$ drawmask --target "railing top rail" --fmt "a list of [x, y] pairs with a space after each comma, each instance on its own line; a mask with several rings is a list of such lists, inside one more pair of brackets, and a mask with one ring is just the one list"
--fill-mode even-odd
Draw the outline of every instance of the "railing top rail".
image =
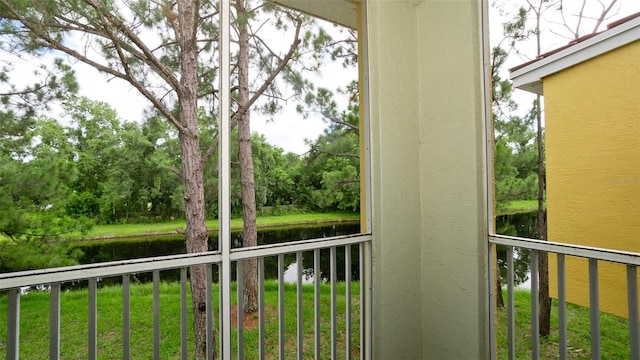
[[292, 242], [263, 245], [259, 246], [233, 249], [231, 253], [231, 260], [234, 261], [256, 257], [274, 256], [280, 254], [330, 248], [336, 246], [342, 246], [366, 242], [371, 240], [371, 234], [352, 234], [352, 235], [329, 237], [320, 239], [306, 240]]
[[563, 243], [539, 240], [517, 237], [502, 235], [489, 235], [489, 242], [494, 244], [524, 248], [579, 257], [594, 259], [624, 264], [640, 266], [640, 253], [629, 252], [604, 248], [592, 247]]
[[[98, 277], [110, 277], [133, 273], [150, 272], [156, 270], [166, 270], [204, 264], [213, 264], [221, 262], [221, 256], [219, 251], [190, 254], [183, 254], [90, 264], [65, 267], [33, 270], [0, 274], [0, 291], [15, 288], [60, 282], [78, 281]], [[355, 234], [321, 239], [307, 240], [258, 246], [249, 248], [233, 249], [232, 254], [232, 261], [255, 257], [260, 257], [347, 245], [360, 243], [372, 240], [370, 234]]]
[[206, 253], [188, 254], [184, 254], [119, 261], [64, 267], [35, 270], [0, 274], [0, 290], [4, 290], [26, 286], [30, 286], [60, 282], [65, 282], [76, 281], [99, 277], [111, 277], [126, 274], [145, 272], [150, 272], [156, 270], [166, 270], [196, 265], [221, 262], [221, 257], [219, 252], [204, 252]]

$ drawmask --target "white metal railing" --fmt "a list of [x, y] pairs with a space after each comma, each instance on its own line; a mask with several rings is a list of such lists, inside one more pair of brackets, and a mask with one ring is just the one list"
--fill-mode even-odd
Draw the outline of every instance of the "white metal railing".
[[[627, 282], [630, 358], [636, 360], [640, 360], [640, 346], [638, 308], [637, 266], [640, 266], [640, 254], [609, 249], [582, 246], [523, 238], [499, 235], [489, 235], [489, 244], [505, 246], [507, 250], [507, 317], [508, 359], [515, 359], [515, 320], [514, 297], [514, 257], [513, 252], [515, 248], [530, 250], [531, 282], [531, 358], [537, 360], [540, 356], [540, 343], [538, 335], [538, 305], [539, 300], [538, 273], [538, 254], [542, 252], [556, 255], [557, 260], [558, 328], [559, 337], [558, 346], [558, 359], [567, 359], [567, 319], [565, 257], [570, 256], [588, 259], [589, 263], [589, 297], [590, 319], [591, 349], [591, 359], [601, 359], [600, 317], [598, 281], [598, 262], [603, 261], [622, 264], [627, 266]], [[491, 328], [491, 338], [494, 345], [496, 340], [495, 319], [495, 287], [494, 282], [490, 280]], [[493, 247], [489, 245], [489, 260], [493, 261]]]
[[[351, 269], [352, 261], [351, 246], [358, 246], [360, 291], [359, 302], [360, 332], [359, 357], [363, 359], [370, 358], [371, 340], [371, 236], [367, 234], [354, 235], [236, 249], [231, 251], [230, 260], [236, 264], [238, 317], [237, 326], [237, 359], [243, 359], [245, 347], [243, 335], [242, 304], [242, 259], [258, 258], [258, 352], [260, 358], [266, 358], [265, 339], [264, 258], [277, 256], [278, 302], [278, 354], [272, 354], [281, 359], [285, 358], [284, 311], [284, 254], [295, 254], [297, 262], [296, 290], [297, 308], [296, 358], [302, 359], [306, 337], [303, 330], [302, 286], [303, 282], [303, 253], [313, 252], [314, 290], [314, 338], [313, 358], [321, 359], [320, 306], [321, 302], [320, 285], [321, 249], [329, 249], [330, 317], [331, 359], [337, 358], [339, 353], [343, 353], [345, 358], [352, 358], [353, 309], [351, 294]], [[20, 309], [21, 287], [48, 285], [50, 294], [49, 345], [49, 358], [58, 359], [65, 356], [60, 353], [60, 329], [61, 283], [88, 280], [88, 344], [87, 357], [95, 360], [98, 356], [98, 320], [97, 297], [99, 279], [122, 276], [122, 359], [129, 359], [131, 331], [130, 324], [130, 275], [140, 273], [152, 273], [153, 285], [153, 358], [160, 359], [160, 271], [175, 269], [180, 269], [181, 359], [188, 359], [188, 339], [187, 268], [196, 265], [207, 265], [207, 335], [212, 333], [213, 321], [212, 268], [217, 264], [220, 281], [231, 279], [231, 275], [223, 276], [222, 257], [219, 251], [203, 253], [168, 256], [39, 270], [0, 274], [0, 294], [7, 292], [8, 309], [7, 320], [6, 359], [20, 359]], [[344, 247], [345, 284], [346, 290], [345, 326], [343, 338], [338, 338], [336, 299], [337, 268], [338, 264], [336, 252]], [[231, 354], [223, 353], [225, 348], [232, 348], [221, 343], [226, 339], [231, 339], [231, 334], [222, 334], [228, 328], [221, 325], [218, 328], [219, 358], [231, 358]], [[231, 323], [231, 314], [223, 311], [224, 307], [220, 305], [219, 323]], [[225, 287], [220, 284], [220, 304], [225, 298], [231, 301], [231, 292], [224, 293]], [[338, 342], [346, 344], [343, 350], [338, 349]], [[212, 357], [213, 351], [208, 351], [208, 357]], [[208, 339], [208, 347], [214, 342]]]

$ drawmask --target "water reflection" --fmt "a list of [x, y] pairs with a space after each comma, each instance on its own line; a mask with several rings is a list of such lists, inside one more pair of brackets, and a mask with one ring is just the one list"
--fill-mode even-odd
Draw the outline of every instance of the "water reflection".
[[[128, 238], [91, 242], [80, 247], [84, 254], [80, 261], [85, 264], [179, 254], [185, 253], [184, 236], [180, 235], [168, 236]], [[259, 245], [337, 236], [358, 233], [360, 229], [359, 223], [290, 227], [283, 229], [262, 230], [258, 232], [258, 241]], [[297, 271], [296, 254], [285, 254], [284, 261], [286, 282], [297, 282]], [[313, 265], [313, 252], [304, 252], [303, 257], [303, 283], [314, 282]], [[265, 257], [265, 279], [277, 279], [277, 256]], [[321, 259], [320, 272], [321, 280], [326, 281], [329, 277], [329, 249], [324, 249], [319, 251]], [[338, 280], [344, 280], [344, 248], [338, 248], [336, 252], [337, 263], [336, 274]], [[178, 270], [166, 270], [160, 272], [161, 281], [179, 281], [180, 275]], [[352, 250], [352, 263], [351, 272], [352, 277], [358, 276], [359, 267], [358, 258], [358, 246], [353, 245]], [[137, 273], [130, 276], [131, 283], [144, 283], [152, 281], [152, 273]], [[120, 277], [99, 279], [100, 286], [113, 285], [119, 285], [122, 281]], [[233, 232], [232, 237], [233, 248], [237, 248], [242, 246], [242, 232]], [[80, 288], [86, 287], [87, 281], [63, 284], [63, 289]], [[213, 266], [213, 281], [218, 282], [218, 268]], [[235, 281], [236, 265], [232, 263], [232, 280]], [[213, 241], [209, 248], [214, 251], [217, 247], [217, 241]], [[217, 234], [212, 233], [209, 238], [217, 239]]]
[[[88, 243], [80, 247], [84, 254], [80, 261], [83, 264], [133, 259], [169, 255], [182, 254], [186, 252], [184, 235], [124, 238], [110, 240], [102, 240]], [[360, 229], [359, 223], [323, 225], [311, 225], [263, 230], [258, 230], [258, 244], [263, 245], [318, 238], [323, 238], [358, 233]], [[242, 232], [232, 232], [232, 248], [242, 247]], [[209, 250], [213, 251], [217, 250], [217, 232], [210, 233]]]
[[[534, 239], [538, 237], [537, 218], [537, 212], [532, 212], [515, 214], [498, 216], [496, 219], [496, 233], [502, 235], [515, 236]], [[529, 250], [516, 248], [514, 251], [514, 277], [515, 283], [518, 287], [523, 288], [530, 289], [530, 259]], [[507, 271], [506, 258], [506, 247], [502, 246], [497, 246], [497, 258], [500, 275], [500, 280], [501, 284], [506, 284]]]

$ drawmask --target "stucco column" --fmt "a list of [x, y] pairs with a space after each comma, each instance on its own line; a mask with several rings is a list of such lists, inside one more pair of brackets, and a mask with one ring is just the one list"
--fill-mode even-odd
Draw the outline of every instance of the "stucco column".
[[488, 356], [488, 321], [487, 248], [485, 204], [484, 99], [481, 27], [481, 4], [476, 1], [404, 1], [368, 0], [367, 7], [372, 155], [373, 213], [373, 283], [374, 359], [478, 359]]
[[373, 311], [374, 359], [419, 359], [423, 358], [422, 349], [421, 229], [419, 149], [418, 62], [415, 7], [409, 1], [367, 0], [368, 45], [372, 165], [373, 287]]
[[419, 84], [420, 124], [420, 173], [422, 224], [422, 286], [424, 359], [480, 359], [488, 357], [488, 303], [486, 209], [486, 187], [483, 60], [481, 1], [426, 1], [418, 7]]

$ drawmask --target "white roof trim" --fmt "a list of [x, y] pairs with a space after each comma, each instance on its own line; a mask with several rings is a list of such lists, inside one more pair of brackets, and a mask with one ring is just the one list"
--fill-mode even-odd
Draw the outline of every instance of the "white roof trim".
[[566, 48], [514, 71], [510, 72], [510, 77], [515, 87], [538, 94], [543, 95], [543, 88], [542, 79], [547, 76], [588, 60], [615, 49], [640, 39], [640, 16], [629, 21], [602, 32], [588, 39]]

